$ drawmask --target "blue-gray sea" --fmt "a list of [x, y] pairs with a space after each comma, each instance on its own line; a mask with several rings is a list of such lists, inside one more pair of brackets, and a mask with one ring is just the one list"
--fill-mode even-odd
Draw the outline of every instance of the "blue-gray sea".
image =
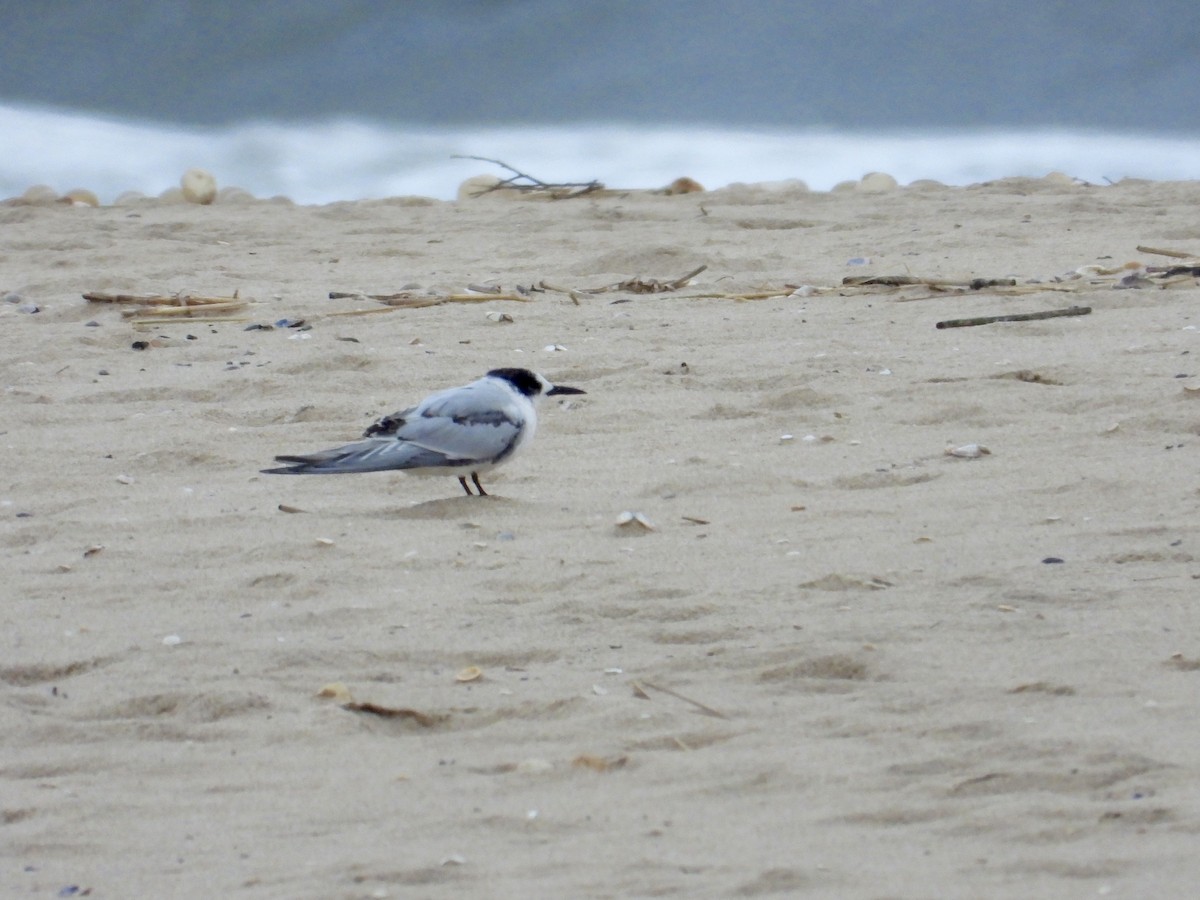
[[1200, 175], [1200, 5], [1193, 0], [1051, 3], [1040, 0], [928, 0], [921, 3], [676, 0], [427, 0], [394, 4], [356, 0], [269, 0], [250, 4], [225, 0], [105, 0], [84, 4], [0, 0], [0, 196], [19, 194], [32, 184], [91, 188], [107, 202], [126, 189], [158, 194], [194, 165], [258, 196], [285, 195], [302, 204], [414, 194], [449, 199], [462, 178], [499, 168], [452, 158], [458, 154], [499, 158], [546, 181], [600, 180], [613, 187], [658, 187], [683, 174], [710, 186], [799, 178], [818, 191], [871, 171], [887, 171], [903, 183], [924, 177], [954, 184], [1059, 171], [1096, 184], [1123, 178], [1194, 179]]

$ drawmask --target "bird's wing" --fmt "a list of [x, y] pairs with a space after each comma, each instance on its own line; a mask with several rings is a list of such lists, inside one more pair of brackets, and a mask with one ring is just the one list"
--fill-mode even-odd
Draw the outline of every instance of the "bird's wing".
[[398, 463], [409, 453], [414, 461], [395, 466], [402, 468], [491, 462], [504, 457], [512, 450], [527, 422], [527, 416], [510, 391], [484, 378], [470, 384], [431, 395], [416, 406], [382, 418], [367, 430], [366, 436], [375, 440], [388, 439], [397, 447], [372, 449], [372, 456], [394, 458]]

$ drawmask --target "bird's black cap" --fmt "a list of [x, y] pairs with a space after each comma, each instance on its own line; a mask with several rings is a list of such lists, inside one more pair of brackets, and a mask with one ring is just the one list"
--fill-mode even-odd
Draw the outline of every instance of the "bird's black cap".
[[502, 379], [508, 382], [518, 391], [528, 397], [534, 397], [541, 393], [543, 388], [542, 382], [533, 371], [522, 368], [500, 368], [487, 371], [487, 376]]
[[[487, 376], [505, 380], [525, 396], [533, 398], [542, 393], [546, 386], [546, 382], [532, 371], [522, 368], [500, 368], [487, 371]], [[586, 392], [581, 389], [564, 386], [551, 385], [545, 394], [582, 394]]]

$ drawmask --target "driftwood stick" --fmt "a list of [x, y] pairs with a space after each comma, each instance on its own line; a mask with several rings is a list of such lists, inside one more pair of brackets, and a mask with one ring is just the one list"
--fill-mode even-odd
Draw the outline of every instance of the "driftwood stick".
[[90, 302], [96, 302], [120, 304], [128, 303], [152, 306], [189, 307], [231, 304], [246, 305], [247, 301], [239, 298], [236, 292], [233, 296], [221, 297], [210, 297], [185, 294], [175, 294], [169, 295], [155, 294], [136, 295], [95, 291], [83, 293], [82, 297]]
[[175, 318], [160, 318], [153, 316], [131, 318], [130, 324], [135, 327], [141, 328], [149, 326], [184, 323], [189, 325], [219, 323], [237, 323], [251, 321], [247, 316], [200, 316], [183, 319]]
[[946, 320], [935, 323], [937, 329], [942, 329], [983, 325], [1001, 322], [1028, 321], [1067, 316], [1078, 316], [1090, 314], [1093, 310], [1089, 307], [1076, 307], [1031, 313], [991, 316]]
[[1181, 259], [1192, 259], [1197, 258], [1197, 254], [1170, 249], [1157, 248], [1141, 245], [1137, 245], [1136, 250], [1141, 253], [1164, 256]]
[[151, 304], [137, 308], [122, 310], [122, 316], [129, 317], [151, 315], [165, 319], [170, 318], [182, 318], [193, 320], [193, 313], [213, 314], [237, 311], [245, 308], [247, 304], [243, 301], [234, 301], [214, 302], [184, 306], [176, 306], [161, 304]]

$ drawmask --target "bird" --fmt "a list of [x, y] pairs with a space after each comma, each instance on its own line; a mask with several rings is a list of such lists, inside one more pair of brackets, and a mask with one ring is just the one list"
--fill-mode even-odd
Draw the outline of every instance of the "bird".
[[478, 477], [507, 461], [532, 438], [537, 428], [536, 400], [545, 396], [587, 393], [579, 388], [552, 384], [542, 375], [524, 368], [495, 368], [471, 383], [431, 394], [414, 406], [383, 417], [367, 428], [361, 440], [311, 454], [276, 456], [274, 461], [288, 465], [260, 470], [266, 474], [339, 474], [399, 470], [419, 475], [456, 475], [466, 494], [474, 497], [467, 479], [468, 474], [480, 496], [488, 496]]

